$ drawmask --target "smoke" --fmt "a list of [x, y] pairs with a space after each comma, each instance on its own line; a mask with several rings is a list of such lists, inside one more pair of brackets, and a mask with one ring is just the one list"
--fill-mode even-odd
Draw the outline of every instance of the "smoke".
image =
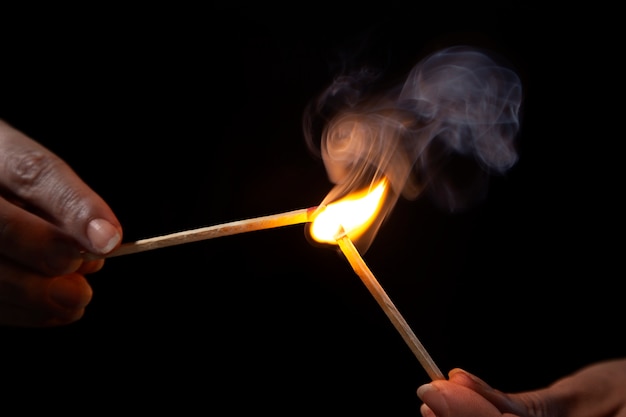
[[352, 192], [372, 185], [386, 176], [392, 189], [376, 222], [357, 243], [361, 252], [367, 249], [381, 224], [400, 196], [411, 200], [426, 192], [441, 208], [454, 212], [468, 209], [486, 196], [490, 175], [504, 173], [516, 163], [518, 158], [515, 141], [519, 128], [519, 115], [522, 97], [521, 81], [514, 71], [498, 64], [486, 51], [466, 46], [455, 46], [433, 53], [416, 64], [403, 82], [378, 92], [375, 86], [381, 75], [365, 68], [351, 75], [341, 75], [306, 108], [303, 120], [304, 133], [309, 148], [322, 158], [330, 181], [335, 185], [322, 204], [330, 203]]

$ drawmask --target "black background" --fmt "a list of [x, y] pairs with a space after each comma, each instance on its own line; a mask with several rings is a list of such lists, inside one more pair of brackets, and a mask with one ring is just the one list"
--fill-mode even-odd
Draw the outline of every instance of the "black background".
[[[447, 214], [425, 198], [399, 202], [363, 258], [444, 373], [456, 366], [469, 370], [504, 392], [539, 388], [592, 361], [623, 355], [622, 233], [622, 90], [618, 39], [610, 10], [552, 12], [525, 6], [389, 5], [365, 6], [240, 7], [119, 9], [35, 9], [4, 13], [0, 115], [66, 159], [79, 175], [112, 206], [124, 227], [125, 241], [317, 205], [331, 188], [322, 163], [304, 145], [301, 121], [305, 106], [345, 68], [373, 65], [385, 70], [390, 81], [404, 74], [426, 54], [457, 43], [486, 47], [505, 58], [521, 77], [524, 90], [519, 163], [505, 175], [493, 179], [488, 200], [464, 213]], [[54, 393], [50, 407], [64, 407], [75, 398], [87, 399], [87, 411], [103, 409], [220, 411], [225, 414], [254, 411], [293, 416], [305, 412], [419, 416], [416, 388], [430, 379], [341, 254], [309, 244], [300, 225], [174, 247], [108, 260], [103, 270], [89, 277], [95, 293], [82, 321], [59, 329], [0, 329], [5, 386], [34, 396]]]

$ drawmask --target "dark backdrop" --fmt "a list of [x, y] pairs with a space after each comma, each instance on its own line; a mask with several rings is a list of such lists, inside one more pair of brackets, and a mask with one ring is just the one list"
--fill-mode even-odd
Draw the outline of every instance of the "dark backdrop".
[[[379, 7], [375, 9], [308, 6], [291, 9], [242, 7], [63, 10], [54, 7], [5, 13], [0, 71], [0, 115], [66, 159], [92, 188], [108, 201], [124, 226], [126, 241], [317, 205], [331, 188], [322, 163], [305, 146], [301, 123], [304, 108], [341, 70], [367, 64], [383, 68], [389, 80], [405, 74], [419, 59], [439, 48], [461, 43], [489, 48], [506, 59], [521, 77], [524, 90], [519, 163], [505, 175], [493, 179], [487, 201], [468, 212], [447, 214], [427, 199], [400, 201], [363, 257], [440, 368], [464, 367], [505, 392], [539, 388], [591, 361], [624, 355], [622, 294], [620, 290], [622, 218], [621, 126], [622, 95], [611, 10], [547, 12], [539, 8], [506, 6]], [[231, 414], [252, 410], [280, 415], [306, 412], [419, 416], [416, 388], [429, 378], [341, 254], [309, 244], [300, 225], [196, 243], [108, 260], [103, 270], [89, 277], [95, 295], [81, 322], [59, 329], [0, 329], [5, 387], [38, 395], [55, 393], [49, 407], [68, 407], [67, 401], [86, 396], [88, 411], [106, 407], [154, 411], [166, 407]]]

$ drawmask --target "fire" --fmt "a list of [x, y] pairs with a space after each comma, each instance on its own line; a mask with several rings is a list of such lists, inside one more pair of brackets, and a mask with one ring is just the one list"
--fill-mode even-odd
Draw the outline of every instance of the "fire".
[[381, 209], [387, 189], [387, 183], [386, 179], [382, 179], [374, 186], [359, 192], [352, 193], [342, 199], [329, 204], [316, 217], [309, 230], [312, 237], [317, 241], [323, 243], [337, 244], [337, 239], [345, 233], [351, 240], [355, 240], [364, 233], [374, 220]]

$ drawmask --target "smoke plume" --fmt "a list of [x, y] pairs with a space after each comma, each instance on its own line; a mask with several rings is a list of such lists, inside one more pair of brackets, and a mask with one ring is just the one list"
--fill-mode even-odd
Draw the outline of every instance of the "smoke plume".
[[456, 46], [441, 50], [426, 57], [413, 67], [404, 81], [381, 92], [375, 88], [379, 75], [366, 69], [347, 75], [341, 75], [306, 108], [303, 121], [305, 137], [311, 150], [322, 158], [330, 181], [335, 185], [322, 204], [328, 204], [350, 193], [372, 185], [384, 177], [388, 179], [391, 189], [383, 211], [366, 234], [356, 242], [362, 252], [367, 249], [381, 224], [400, 196], [413, 200], [425, 192], [440, 206], [449, 211], [465, 210], [485, 198], [490, 175], [504, 173], [514, 165], [518, 158], [515, 140], [518, 132], [522, 91], [520, 79], [514, 71], [499, 64], [486, 51], [466, 46]]

